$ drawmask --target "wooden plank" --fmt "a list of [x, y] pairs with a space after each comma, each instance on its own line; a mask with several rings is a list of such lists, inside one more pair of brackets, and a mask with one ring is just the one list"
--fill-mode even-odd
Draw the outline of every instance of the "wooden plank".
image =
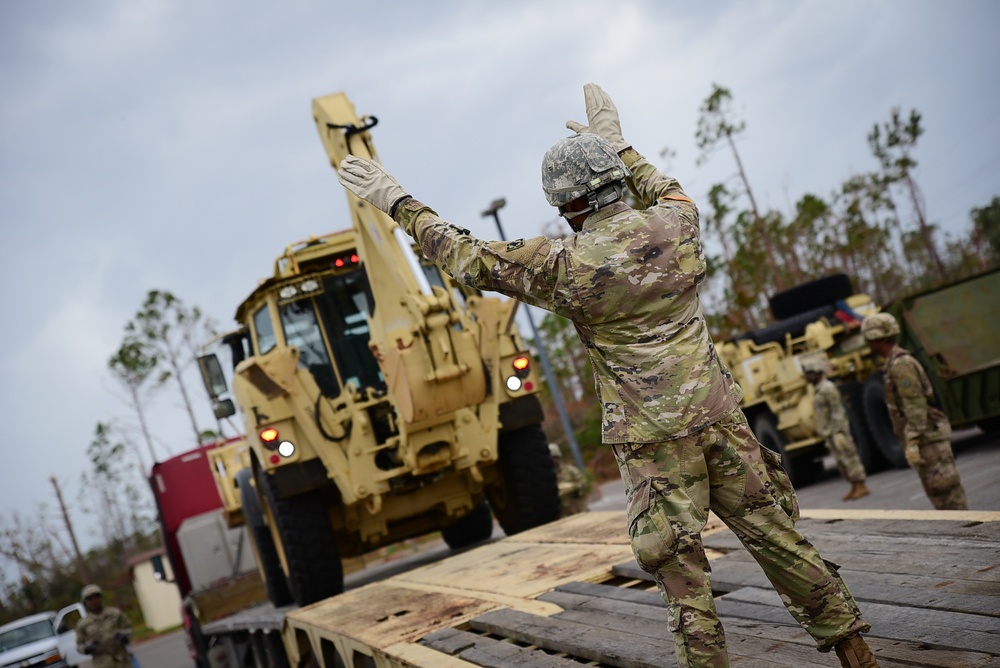
[[947, 535], [965, 539], [1000, 540], [1000, 511], [898, 511], [876, 510], [860, 511], [821, 509], [802, 510], [802, 517], [797, 524], [804, 532], [831, 533], [839, 532], [853, 534], [859, 532], [887, 535]]
[[565, 592], [598, 598], [612, 599], [619, 601], [625, 601], [658, 608], [664, 608], [665, 604], [658, 590], [646, 590], [583, 582], [571, 582], [557, 587], [554, 591]]
[[[842, 568], [840, 572], [857, 600], [1000, 617], [1000, 584], [980, 583], [921, 575], [903, 575], [888, 573], [878, 573]], [[712, 587], [714, 592], [729, 593], [745, 586], [764, 588], [771, 586], [763, 572], [750, 554], [733, 554], [713, 562]]]
[[[866, 639], [881, 666], [885, 668], [892, 666], [919, 666], [927, 668], [996, 668], [998, 661], [996, 657], [986, 653], [951, 649], [935, 649], [913, 642], [884, 639], [866, 634]], [[722, 621], [728, 636], [754, 636], [761, 639], [779, 641], [788, 641], [790, 637], [801, 638], [813, 647], [816, 646], [809, 635], [798, 626], [785, 625], [740, 618], [726, 617]]]
[[[864, 604], [863, 617], [873, 626], [869, 636], [921, 643], [940, 649], [970, 650], [1000, 656], [1000, 623], [996, 618], [931, 610], [923, 610], [873, 603]], [[784, 608], [777, 593], [770, 589], [747, 587], [716, 599], [716, 608], [721, 617], [739, 617], [772, 623], [787, 624], [791, 619], [790, 614]]]
[[571, 660], [551, 655], [539, 650], [520, 646], [462, 630], [448, 628], [433, 632], [420, 640], [421, 644], [485, 668], [579, 668], [580, 664]]
[[674, 654], [673, 640], [668, 638], [654, 639], [626, 633], [616, 632], [563, 620], [553, 617], [542, 617], [508, 609], [490, 611], [473, 619], [469, 623], [473, 629], [505, 637], [547, 649], [621, 668], [661, 668], [666, 665], [672, 665]]

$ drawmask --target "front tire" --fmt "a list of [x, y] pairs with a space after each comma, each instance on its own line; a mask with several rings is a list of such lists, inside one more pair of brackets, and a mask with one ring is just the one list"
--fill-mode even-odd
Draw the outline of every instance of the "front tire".
[[560, 515], [560, 502], [556, 474], [548, 446], [548, 441], [540, 425], [536, 424], [499, 435], [497, 471], [500, 479], [486, 488], [489, 504], [501, 527], [508, 536], [557, 520]]
[[274, 476], [259, 472], [257, 477], [258, 489], [262, 490], [267, 516], [289, 590], [296, 605], [304, 606], [341, 593], [344, 589], [343, 568], [335, 536], [327, 514], [321, 491], [315, 490], [285, 498], [280, 497]]
[[822, 464], [809, 455], [803, 455], [793, 458], [786, 449], [787, 441], [777, 428], [774, 418], [768, 413], [761, 413], [754, 419], [752, 430], [761, 446], [765, 447], [781, 456], [782, 467], [786, 472], [793, 487], [797, 488], [808, 485], [815, 480]]
[[235, 478], [239, 490], [244, 518], [260, 574], [263, 580], [268, 598], [275, 607], [281, 607], [289, 604], [293, 601], [270, 530], [265, 522], [256, 491], [252, 485], [252, 469], [246, 468], [238, 472]]
[[486, 540], [491, 537], [493, 530], [493, 517], [489, 506], [485, 498], [482, 498], [476, 506], [466, 515], [450, 526], [442, 529], [441, 533], [444, 540], [451, 550], [461, 549]]
[[870, 431], [880, 451], [892, 467], [899, 469], [906, 469], [908, 465], [903, 448], [896, 437], [887, 407], [883, 374], [879, 373], [870, 377], [865, 381], [862, 392], [864, 411]]

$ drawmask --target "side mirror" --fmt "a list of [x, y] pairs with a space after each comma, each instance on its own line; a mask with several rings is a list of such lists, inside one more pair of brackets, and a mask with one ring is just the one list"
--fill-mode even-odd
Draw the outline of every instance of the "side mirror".
[[220, 362], [215, 354], [208, 354], [198, 358], [198, 364], [205, 388], [212, 399], [217, 400], [219, 396], [227, 392], [228, 388]]
[[213, 402], [213, 406], [214, 414], [217, 419], [221, 419], [233, 416], [236, 412], [234, 402], [230, 399], [227, 399]]

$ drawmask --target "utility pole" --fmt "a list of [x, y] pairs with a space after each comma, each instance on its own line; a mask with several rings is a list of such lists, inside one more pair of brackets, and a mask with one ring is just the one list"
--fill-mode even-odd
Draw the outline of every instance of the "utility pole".
[[[545, 374], [548, 381], [554, 402], [576, 464], [581, 470], [585, 470], [585, 464], [563, 401], [560, 388], [549, 358], [533, 318], [529, 307], [525, 305], [525, 311]], [[489, 208], [482, 212], [482, 217], [493, 217], [502, 241], [507, 240], [497, 212], [507, 203], [503, 197], [492, 202]]]
[[54, 488], [62, 515], [71, 540], [74, 552], [76, 556], [78, 574], [81, 580], [85, 583], [91, 582], [91, 577], [85, 560], [80, 550], [71, 521], [64, 502], [59, 484], [55, 476], [53, 475], [49, 478]]

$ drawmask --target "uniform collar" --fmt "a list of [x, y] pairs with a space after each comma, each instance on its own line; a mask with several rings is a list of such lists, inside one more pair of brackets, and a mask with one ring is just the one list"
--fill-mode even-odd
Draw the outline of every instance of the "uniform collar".
[[586, 218], [582, 226], [581, 230], [586, 231], [591, 228], [596, 224], [614, 216], [631, 208], [626, 202], [620, 200], [600, 209]]

